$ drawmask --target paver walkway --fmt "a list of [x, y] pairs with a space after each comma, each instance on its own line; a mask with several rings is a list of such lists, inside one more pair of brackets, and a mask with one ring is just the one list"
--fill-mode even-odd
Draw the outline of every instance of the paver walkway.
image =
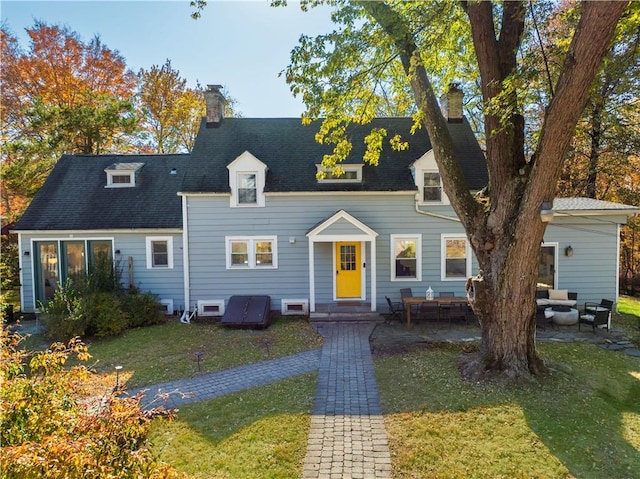
[[317, 329], [324, 339], [307, 452], [303, 468], [303, 479], [355, 478], [391, 478], [391, 460], [378, 393], [369, 343], [369, 339], [375, 323], [338, 323], [318, 323]]
[[[127, 391], [128, 395], [135, 396], [139, 391], [144, 391], [144, 396], [141, 402], [142, 407], [152, 407], [161, 405], [167, 408], [175, 408], [184, 404], [210, 399], [249, 388], [266, 384], [297, 375], [317, 370], [320, 363], [321, 349], [315, 349], [276, 359], [246, 365], [217, 372], [199, 375], [193, 378], [178, 380]], [[157, 399], [162, 397], [162, 403]]]

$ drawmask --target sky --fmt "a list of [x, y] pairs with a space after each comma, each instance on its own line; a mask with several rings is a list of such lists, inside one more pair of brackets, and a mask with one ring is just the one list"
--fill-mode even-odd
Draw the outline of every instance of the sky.
[[327, 7], [316, 8], [303, 13], [296, 2], [290, 1], [287, 7], [270, 8], [268, 0], [209, 0], [200, 19], [194, 20], [189, 16], [193, 10], [188, 0], [172, 1], [12, 1], [0, 0], [0, 17], [4, 26], [18, 37], [23, 48], [28, 49], [28, 39], [24, 30], [33, 26], [35, 20], [66, 26], [79, 34], [84, 42], [98, 35], [108, 48], [119, 51], [133, 72], [164, 64], [167, 58], [189, 85], [223, 84], [230, 96], [237, 100], [237, 110], [245, 117], [299, 117], [305, 109], [302, 100], [293, 97], [283, 77], [277, 77], [289, 64], [290, 52], [297, 44], [301, 34], [314, 36], [334, 30]]

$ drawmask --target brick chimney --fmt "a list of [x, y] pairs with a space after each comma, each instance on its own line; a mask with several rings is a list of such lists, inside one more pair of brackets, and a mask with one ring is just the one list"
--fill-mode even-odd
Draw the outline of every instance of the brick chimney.
[[226, 100], [222, 93], [221, 94], [222, 85], [207, 85], [207, 89], [204, 91], [204, 95], [206, 106], [206, 115], [207, 127], [218, 127], [224, 118], [225, 104]]
[[458, 84], [452, 82], [449, 86], [448, 91], [440, 97], [440, 101], [441, 111], [445, 119], [449, 123], [462, 123], [463, 119], [463, 111], [462, 107], [463, 101], [463, 93]]

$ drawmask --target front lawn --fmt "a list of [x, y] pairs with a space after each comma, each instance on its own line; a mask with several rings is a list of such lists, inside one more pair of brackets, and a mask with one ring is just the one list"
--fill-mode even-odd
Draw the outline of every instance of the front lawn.
[[173, 422], [155, 421], [150, 436], [160, 460], [170, 464], [193, 479], [214, 479], [269, 478], [273, 479], [300, 478], [307, 445], [317, 374], [313, 373], [295, 377], [210, 400], [181, 407], [178, 417]]
[[[394, 346], [373, 357], [390, 444], [395, 478], [603, 478], [630, 479], [639, 477], [640, 465], [640, 359], [584, 343], [544, 343], [538, 346], [552, 368], [551, 374], [525, 385], [472, 384], [461, 380], [456, 367], [456, 358], [470, 345], [440, 345], [415, 341], [407, 351]], [[308, 374], [199, 403], [183, 406], [174, 422], [156, 421], [152, 430], [153, 445], [159, 457], [193, 478], [297, 478], [301, 476], [317, 374]], [[265, 331], [233, 330], [214, 324], [181, 324], [177, 322], [129, 331], [120, 337], [92, 342], [89, 349], [98, 370], [113, 374], [113, 366], [121, 364], [127, 372], [129, 388], [198, 374], [195, 351], [204, 351], [200, 372], [213, 371], [320, 347], [322, 341], [306, 320], [281, 318]], [[633, 308], [637, 300], [621, 299], [619, 309], [625, 312], [624, 324], [636, 325], [638, 318], [624, 308]], [[403, 335], [410, 335], [402, 325], [382, 325], [378, 328], [399, 328]], [[613, 325], [623, 324], [616, 318]]]
[[640, 359], [581, 343], [540, 344], [540, 351], [554, 368], [551, 374], [529, 384], [517, 386], [504, 386], [493, 384], [472, 384], [461, 380], [456, 367], [456, 357], [462, 352], [459, 346], [427, 347], [401, 355], [381, 357], [376, 360], [376, 374], [385, 416], [385, 425], [389, 437], [395, 477], [459, 478], [463, 477], [486, 478], [637, 478], [640, 470]]
[[[266, 330], [241, 330], [227, 328], [211, 322], [196, 322], [184, 325], [175, 319], [166, 324], [129, 330], [117, 337], [89, 342], [89, 350], [92, 357], [90, 361], [98, 372], [113, 373], [115, 366], [123, 366], [119, 378], [129, 389], [193, 376], [197, 374], [211, 372], [255, 362], [281, 357], [307, 350], [321, 347], [321, 338], [304, 318], [277, 318]], [[204, 352], [198, 366], [196, 352]]]

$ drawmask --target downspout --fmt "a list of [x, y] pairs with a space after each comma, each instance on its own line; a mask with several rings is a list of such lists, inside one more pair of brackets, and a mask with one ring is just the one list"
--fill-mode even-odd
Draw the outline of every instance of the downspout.
[[185, 301], [184, 310], [185, 312], [190, 310], [190, 286], [189, 279], [190, 275], [189, 264], [189, 248], [188, 225], [188, 218], [187, 195], [181, 195], [182, 197], [183, 236], [183, 273], [184, 295], [184, 303]]
[[[25, 306], [24, 296], [24, 292], [23, 261], [22, 235], [22, 234], [18, 232], [18, 248], [19, 270], [20, 292], [20, 304]], [[32, 278], [32, 288], [35, 292], [35, 279]], [[30, 253], [30, 259], [31, 257], [31, 251]]]

